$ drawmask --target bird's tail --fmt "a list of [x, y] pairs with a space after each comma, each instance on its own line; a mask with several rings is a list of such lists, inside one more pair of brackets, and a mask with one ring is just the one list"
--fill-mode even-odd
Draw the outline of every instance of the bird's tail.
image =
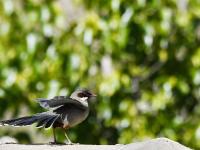
[[36, 127], [43, 127], [48, 128], [52, 126], [55, 121], [59, 118], [59, 115], [55, 114], [53, 114], [46, 112], [48, 113], [41, 113], [31, 116], [23, 117], [15, 119], [0, 121], [0, 126], [4, 126], [8, 125], [15, 126], [27, 126], [37, 122], [38, 123]]

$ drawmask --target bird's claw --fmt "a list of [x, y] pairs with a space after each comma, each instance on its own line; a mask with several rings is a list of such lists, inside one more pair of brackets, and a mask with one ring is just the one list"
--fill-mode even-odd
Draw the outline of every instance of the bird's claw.
[[64, 144], [68, 145], [79, 145], [81, 143], [77, 143], [68, 142]]
[[56, 142], [49, 142], [50, 145], [64, 145], [66, 143]]
[[54, 145], [58, 143], [56, 142], [49, 142], [50, 145]]

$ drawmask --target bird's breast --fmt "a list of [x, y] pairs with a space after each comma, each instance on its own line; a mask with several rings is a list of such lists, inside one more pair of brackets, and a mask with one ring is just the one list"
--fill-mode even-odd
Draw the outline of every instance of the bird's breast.
[[89, 110], [87, 109], [83, 110], [79, 109], [75, 109], [71, 111], [69, 112], [71, 113], [66, 114], [65, 118], [63, 120], [63, 124], [65, 128], [65, 126], [68, 127], [72, 127], [80, 123], [86, 119], [89, 113]]

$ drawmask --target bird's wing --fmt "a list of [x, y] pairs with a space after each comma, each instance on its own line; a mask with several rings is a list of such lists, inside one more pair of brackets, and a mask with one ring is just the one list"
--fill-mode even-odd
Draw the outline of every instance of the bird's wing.
[[80, 105], [81, 103], [78, 101], [65, 96], [57, 96], [51, 99], [39, 98], [37, 100], [41, 107], [48, 109], [62, 106], [66, 104], [76, 104]]

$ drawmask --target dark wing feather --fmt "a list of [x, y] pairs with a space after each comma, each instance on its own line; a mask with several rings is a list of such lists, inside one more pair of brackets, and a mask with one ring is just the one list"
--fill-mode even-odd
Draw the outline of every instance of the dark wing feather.
[[40, 98], [37, 99], [39, 104], [40, 104], [41, 107], [48, 109], [62, 106], [66, 104], [75, 104], [80, 105], [81, 103], [79, 101], [72, 99], [68, 97], [62, 96], [57, 96], [52, 99], [48, 99]]
[[56, 120], [56, 119], [61, 116], [60, 115], [53, 113], [46, 112], [44, 113], [40, 113], [33, 116], [23, 117], [15, 119], [0, 121], [0, 125], [5, 125], [20, 126], [25, 126], [30, 125], [37, 122], [39, 123], [39, 126], [44, 126], [46, 127], [47, 122], [48, 124], [47, 128], [48, 127], [51, 126]]

